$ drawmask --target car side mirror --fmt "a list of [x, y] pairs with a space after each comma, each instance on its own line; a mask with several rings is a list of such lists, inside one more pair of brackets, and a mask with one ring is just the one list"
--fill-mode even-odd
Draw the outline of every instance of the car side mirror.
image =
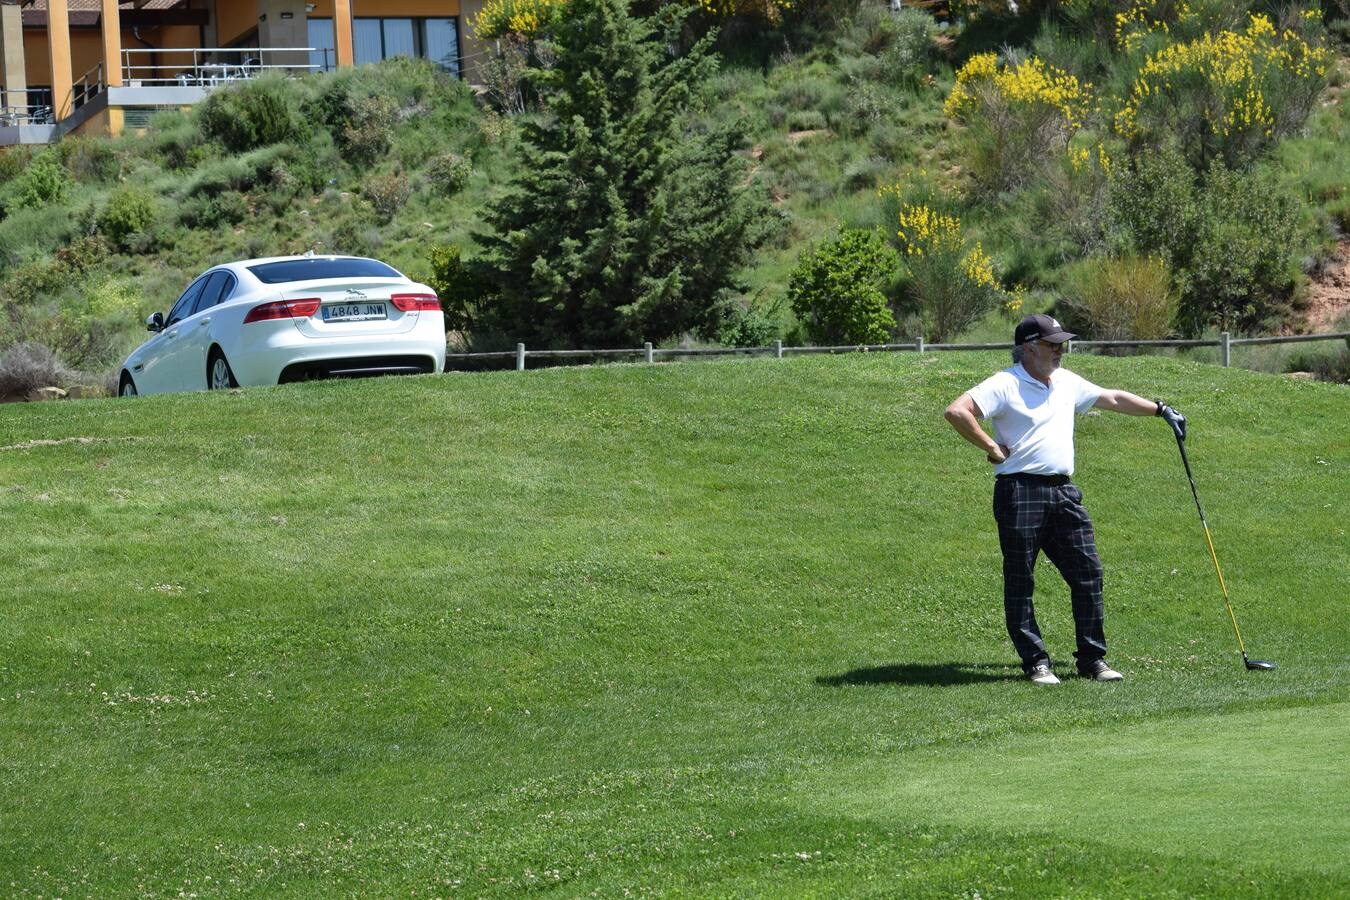
[[164, 329], [163, 315], [159, 311], [153, 313], [147, 318], [146, 323], [147, 330], [151, 332], [160, 332]]

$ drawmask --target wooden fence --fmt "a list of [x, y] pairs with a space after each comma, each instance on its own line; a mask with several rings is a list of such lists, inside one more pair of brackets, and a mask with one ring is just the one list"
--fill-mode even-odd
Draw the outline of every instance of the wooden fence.
[[[769, 355], [779, 359], [789, 355], [911, 351], [920, 353], [951, 351], [1011, 350], [1012, 343], [929, 344], [918, 336], [913, 342], [863, 345], [819, 346], [787, 346], [776, 340], [772, 346], [740, 348], [656, 348], [648, 341], [642, 348], [586, 350], [530, 350], [520, 342], [514, 351], [447, 354], [447, 363], [457, 360], [515, 359], [516, 370], [525, 371], [527, 359], [610, 358], [639, 358], [649, 364], [661, 359], [708, 356]], [[1217, 339], [1171, 340], [1072, 341], [1069, 351], [1085, 349], [1219, 347], [1222, 366], [1231, 365], [1231, 348], [1242, 345], [1267, 345], [1345, 339], [1350, 339], [1350, 332], [1341, 332], [1306, 335], [1235, 338], [1223, 331]]]

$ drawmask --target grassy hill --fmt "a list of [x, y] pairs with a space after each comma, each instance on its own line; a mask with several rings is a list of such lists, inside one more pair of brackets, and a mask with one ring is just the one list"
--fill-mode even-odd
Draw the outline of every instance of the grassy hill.
[[[47, 149], [8, 148], [0, 157], [0, 355], [23, 342], [54, 348], [64, 365], [98, 377], [142, 339], [145, 315], [166, 308], [194, 275], [223, 260], [313, 250], [375, 255], [419, 278], [428, 277], [433, 246], [456, 243], [468, 258], [478, 253], [475, 234], [519, 166], [521, 116], [503, 116], [466, 86], [407, 59], [296, 82], [250, 84], [248, 99], [227, 91], [192, 112], [163, 114], [147, 133], [112, 140], [73, 138]], [[832, 31], [809, 39], [728, 27], [721, 69], [706, 86], [707, 104], [690, 128], [737, 122], [750, 178], [772, 198], [774, 236], [740, 275], [739, 305], [752, 325], [738, 333], [763, 340], [806, 338], [786, 300], [788, 276], [802, 253], [845, 228], [878, 228], [896, 243], [896, 198], [924, 202], [960, 218], [965, 237], [984, 248], [1005, 285], [1026, 285], [1029, 305], [1039, 311], [1073, 293], [1071, 278], [1084, 258], [1110, 250], [1082, 218], [1103, 226], [1099, 197], [1042, 177], [1014, 190], [992, 191], [974, 180], [967, 130], [942, 112], [958, 67], [982, 51], [1001, 49], [1009, 62], [1033, 55], [1097, 83], [1124, 58], [1065, 17], [1071, 4], [1014, 17], [989, 8], [962, 27], [944, 27], [912, 9], [894, 17], [876, 4], [861, 4]], [[1319, 271], [1350, 224], [1350, 156], [1344, 88], [1347, 80], [1343, 17], [1327, 33], [1334, 54], [1323, 90], [1304, 126], [1256, 158], [1252, 170], [1255, 197], [1292, 196], [1298, 219], [1257, 296], [1277, 306], [1303, 303], [1308, 272]], [[916, 335], [915, 303], [901, 271], [887, 288], [903, 338]], [[976, 341], [1006, 337], [1007, 322], [993, 315], [962, 337]], [[1111, 138], [1100, 115], [1075, 137], [1075, 148]], [[1248, 353], [1241, 364], [1281, 368], [1288, 354]], [[1317, 345], [1302, 354], [1344, 353], [1337, 347]], [[1216, 242], [1222, 264], [1232, 240]]]
[[[8, 527], [0, 644], [0, 866], [9, 895], [490, 895], [551, 888], [566, 894], [1122, 895], [1335, 896], [1348, 884], [1347, 648], [1342, 606], [1350, 572], [1344, 514], [1350, 499], [1345, 389], [1169, 360], [1074, 357], [1070, 366], [1094, 381], [1168, 399], [1191, 417], [1194, 471], [1249, 650], [1281, 664], [1275, 673], [1243, 672], [1173, 439], [1160, 421], [1100, 414], [1078, 422], [1079, 474], [1107, 569], [1108, 638], [1125, 683], [1037, 689], [1021, 680], [1003, 629], [988, 466], [941, 421], [944, 403], [1004, 362], [997, 354], [889, 355], [590, 368], [307, 384], [239, 392], [0, 407], [0, 510]], [[1072, 643], [1067, 591], [1047, 566], [1038, 595], [1042, 624], [1063, 675]]]

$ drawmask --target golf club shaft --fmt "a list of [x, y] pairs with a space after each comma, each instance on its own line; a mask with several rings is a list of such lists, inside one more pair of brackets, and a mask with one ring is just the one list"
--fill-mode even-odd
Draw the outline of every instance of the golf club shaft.
[[1247, 656], [1238, 624], [1229, 597], [1221, 569], [1199, 498], [1198, 493], [1186, 453], [1183, 440], [1178, 435], [1178, 445], [1189, 482], [1207, 541], [1207, 545], [1218, 577], [1224, 599], [1225, 607], [1230, 617], [1241, 655], [1246, 662]]

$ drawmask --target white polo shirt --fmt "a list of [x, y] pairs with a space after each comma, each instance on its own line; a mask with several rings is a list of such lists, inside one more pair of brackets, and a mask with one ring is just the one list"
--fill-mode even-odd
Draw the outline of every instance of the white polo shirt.
[[979, 408], [984, 419], [993, 421], [996, 441], [1010, 450], [1009, 457], [995, 468], [997, 475], [1023, 473], [1051, 475], [1072, 475], [1074, 471], [1073, 433], [1075, 413], [1084, 413], [1093, 407], [1102, 392], [1101, 388], [1070, 371], [1060, 368], [1052, 373], [1049, 387], [1032, 376], [1019, 363], [988, 378], [968, 392]]

